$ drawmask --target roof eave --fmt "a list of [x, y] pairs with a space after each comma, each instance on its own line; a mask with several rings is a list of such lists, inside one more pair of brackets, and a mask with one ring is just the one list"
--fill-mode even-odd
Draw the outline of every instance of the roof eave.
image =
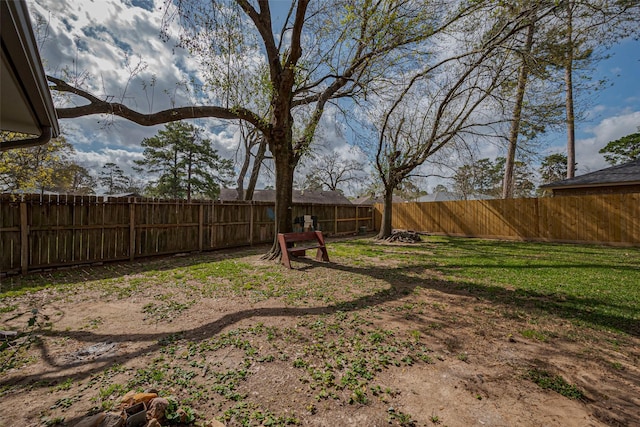
[[38, 136], [22, 140], [8, 141], [0, 143], [0, 151], [12, 148], [22, 148], [27, 146], [44, 144], [52, 138], [59, 135], [59, 126], [56, 112], [38, 50], [26, 3], [22, 0], [16, 1], [0, 0], [0, 10], [2, 37], [2, 55], [12, 76], [4, 76], [3, 78], [13, 77], [13, 83], [30, 110], [34, 124], [41, 131]]
[[566, 185], [558, 185], [548, 184], [539, 187], [542, 189], [547, 189], [551, 190], [562, 189], [587, 188], [600, 187], [623, 186], [640, 185], [640, 179], [635, 181], [618, 182], [596, 183], [570, 184]]

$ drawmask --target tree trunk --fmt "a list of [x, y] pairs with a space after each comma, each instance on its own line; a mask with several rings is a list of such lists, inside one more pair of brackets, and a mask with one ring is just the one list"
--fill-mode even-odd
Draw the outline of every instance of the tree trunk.
[[385, 239], [391, 236], [392, 230], [392, 208], [393, 192], [393, 188], [385, 188], [384, 195], [384, 204], [383, 213], [382, 217], [380, 230], [376, 238], [379, 239]]
[[572, 18], [573, 1], [566, 1], [567, 15], [567, 43], [565, 63], [565, 76], [566, 108], [567, 140], [567, 178], [573, 178], [575, 174], [575, 121], [572, 77], [573, 63], [573, 59]]
[[238, 172], [238, 177], [236, 182], [237, 186], [237, 200], [245, 200], [244, 193], [244, 179], [249, 167], [250, 159], [250, 152], [248, 147], [246, 147], [245, 157], [239, 173]]
[[188, 153], [187, 175], [187, 202], [191, 203], [192, 183], [192, 171], [193, 157], [192, 159], [193, 153], [191, 152]]
[[527, 33], [524, 51], [522, 53], [522, 64], [519, 72], [517, 85], [516, 100], [512, 116], [511, 126], [509, 136], [509, 144], [505, 164], [502, 195], [502, 199], [512, 198], [514, 190], [514, 172], [515, 158], [520, 125], [522, 114], [522, 109], [529, 71], [529, 56], [532, 50], [535, 27], [535, 23], [531, 22], [527, 28]]
[[[274, 241], [271, 250], [263, 256], [263, 259], [275, 260], [280, 258], [281, 252], [277, 239], [277, 233], [293, 232], [292, 201], [293, 177], [295, 168], [290, 144], [283, 144], [284, 146], [279, 146], [280, 154], [274, 154], [275, 162], [276, 185], [275, 196], [275, 228]], [[272, 152], [275, 151], [272, 144]]]
[[252, 200], [261, 167], [266, 155], [267, 143], [265, 138], [261, 138], [261, 140], [254, 161], [247, 189], [245, 193], [245, 200]]

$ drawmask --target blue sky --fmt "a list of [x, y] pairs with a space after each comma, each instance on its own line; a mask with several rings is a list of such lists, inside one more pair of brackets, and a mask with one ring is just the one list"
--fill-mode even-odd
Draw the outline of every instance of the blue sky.
[[[610, 141], [638, 131], [640, 127], [640, 40], [626, 39], [607, 52], [610, 58], [600, 61], [595, 68], [593, 75], [594, 81], [604, 78], [608, 81], [604, 89], [580, 95], [588, 106], [584, 119], [576, 125], [576, 156], [578, 165], [577, 174], [581, 174], [608, 166], [603, 157], [598, 151]], [[562, 131], [547, 135], [550, 152], [565, 152], [566, 134]]]
[[[177, 83], [199, 75], [198, 65], [187, 53], [162, 42], [158, 37], [162, 12], [157, 10], [162, 0], [107, 0], [29, 0], [32, 15], [40, 15], [48, 22], [47, 37], [41, 48], [41, 55], [49, 72], [56, 75], [65, 67], [82, 78], [86, 77], [84, 84], [96, 94], [121, 99], [140, 111], [156, 111], [170, 106], [172, 102], [179, 104], [190, 103], [189, 94], [185, 93]], [[581, 95], [589, 102], [585, 120], [577, 124], [577, 152], [578, 174], [606, 167], [603, 157], [598, 152], [607, 142], [637, 131], [640, 124], [640, 41], [626, 40], [613, 48], [609, 53], [611, 57], [599, 63], [594, 73], [594, 79], [607, 78], [609, 85], [603, 91]], [[129, 172], [134, 160], [140, 158], [140, 140], [155, 134], [162, 126], [145, 128], [117, 118], [111, 121], [98, 116], [61, 121], [66, 137], [76, 147], [79, 163], [95, 171], [108, 162], [115, 162]], [[236, 151], [237, 137], [232, 129], [221, 130], [220, 123], [212, 120], [202, 120], [198, 124], [210, 126], [210, 137], [224, 156], [233, 157]], [[345, 139], [331, 130], [331, 122], [336, 115], [326, 114], [329, 149], [338, 151], [347, 158], [357, 156], [346, 143]], [[565, 152], [565, 132], [555, 132], [544, 137], [543, 151], [548, 152]], [[129, 78], [133, 69], [137, 72], [123, 93], [124, 84]], [[152, 91], [148, 85], [153, 79], [156, 83]], [[430, 187], [437, 183], [429, 182]]]

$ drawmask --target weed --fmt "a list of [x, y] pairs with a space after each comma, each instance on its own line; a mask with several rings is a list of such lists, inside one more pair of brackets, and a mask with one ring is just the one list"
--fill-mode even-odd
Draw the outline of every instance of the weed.
[[364, 405], [368, 403], [368, 400], [366, 392], [363, 388], [356, 388], [351, 395], [349, 402], [351, 404], [357, 403], [362, 404]]
[[77, 397], [66, 397], [64, 398], [59, 399], [49, 408], [51, 409], [61, 408], [63, 411], [71, 407], [79, 398]]
[[404, 413], [402, 411], [398, 411], [393, 408], [389, 408], [387, 412], [389, 414], [388, 418], [390, 423], [396, 421], [401, 427], [416, 427], [416, 422], [410, 414]]
[[70, 389], [73, 383], [73, 379], [71, 378], [67, 378], [66, 380], [56, 386], [55, 386], [54, 390], [57, 391], [66, 391]]
[[547, 338], [545, 334], [541, 332], [531, 329], [526, 329], [522, 331], [521, 330], [521, 335], [526, 338], [531, 339], [535, 339], [543, 342], [547, 340]]
[[163, 301], [161, 304], [149, 303], [144, 306], [142, 310], [147, 316], [147, 317], [155, 320], [156, 322], [161, 321], [170, 321], [186, 310], [194, 304], [195, 300], [182, 303], [172, 300], [168, 301]]
[[0, 314], [5, 313], [9, 313], [14, 311], [17, 310], [18, 306], [16, 305], [8, 305], [0, 307]]
[[618, 370], [624, 370], [624, 366], [619, 362], [612, 362], [611, 365], [613, 369]]
[[586, 399], [583, 393], [577, 386], [567, 383], [565, 379], [558, 375], [553, 375], [546, 371], [535, 368], [527, 372], [526, 377], [542, 388], [552, 390], [570, 399], [582, 400]]

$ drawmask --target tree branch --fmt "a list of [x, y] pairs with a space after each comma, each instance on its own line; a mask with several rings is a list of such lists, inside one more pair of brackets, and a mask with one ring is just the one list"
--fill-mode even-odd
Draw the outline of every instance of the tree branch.
[[120, 103], [104, 101], [81, 89], [70, 85], [66, 81], [47, 75], [48, 80], [54, 84], [51, 89], [57, 91], [71, 93], [87, 100], [90, 104], [74, 107], [56, 109], [59, 119], [75, 118], [95, 114], [110, 114], [118, 116], [144, 126], [151, 126], [179, 120], [201, 118], [238, 119], [246, 121], [262, 131], [267, 132], [269, 127], [255, 114], [249, 110], [242, 108], [225, 108], [214, 106], [199, 106], [179, 107], [160, 111], [155, 113], [147, 114], [140, 113]]

